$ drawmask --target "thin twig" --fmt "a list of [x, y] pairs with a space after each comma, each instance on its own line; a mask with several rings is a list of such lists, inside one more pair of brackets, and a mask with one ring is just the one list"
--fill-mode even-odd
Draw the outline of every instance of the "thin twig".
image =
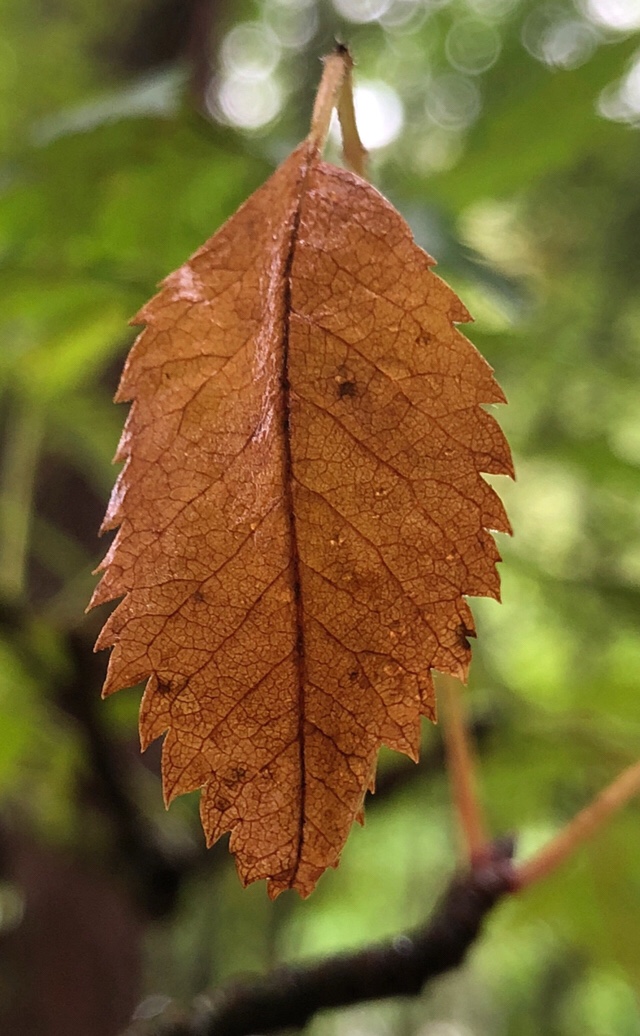
[[631, 798], [640, 793], [640, 761], [625, 769], [612, 783], [599, 794], [567, 824], [537, 853], [530, 859], [519, 865], [515, 870], [515, 880], [518, 888], [522, 889], [535, 883], [548, 876], [573, 854], [577, 848], [599, 831], [610, 817], [624, 806]]
[[447, 767], [452, 790], [453, 802], [464, 844], [467, 858], [472, 863], [482, 858], [489, 840], [486, 825], [477, 792], [474, 753], [463, 708], [459, 682], [452, 677], [443, 677], [439, 682], [445, 705], [444, 737], [447, 755]]

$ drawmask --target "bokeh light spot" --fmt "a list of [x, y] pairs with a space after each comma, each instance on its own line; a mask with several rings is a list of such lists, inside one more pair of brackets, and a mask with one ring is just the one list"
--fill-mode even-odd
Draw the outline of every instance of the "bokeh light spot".
[[[357, 85], [354, 90], [354, 102], [358, 129], [365, 148], [373, 150], [386, 146], [398, 137], [404, 124], [404, 112], [402, 103], [396, 91], [381, 81], [365, 81]], [[331, 135], [334, 140], [340, 141], [340, 131], [337, 119], [334, 115], [331, 127]]]
[[567, 17], [565, 12], [554, 4], [546, 4], [534, 10], [525, 21], [522, 30], [522, 42], [529, 53], [538, 60], [552, 67], [569, 69], [578, 67], [588, 61], [597, 47], [600, 40], [597, 30], [590, 23], [575, 17]]
[[403, 30], [409, 26], [413, 32], [426, 17], [426, 12], [419, 0], [395, 0], [380, 18], [381, 23], [385, 29], [392, 31]]
[[583, 6], [585, 13], [594, 24], [607, 28], [623, 32], [631, 31], [640, 28], [640, 0], [584, 0]]
[[224, 77], [217, 87], [217, 94], [211, 107], [216, 115], [221, 115], [224, 120], [240, 128], [254, 130], [265, 126], [277, 116], [282, 106], [282, 92], [278, 84], [271, 78], [262, 80], [250, 79], [232, 74]]
[[445, 53], [450, 64], [458, 71], [473, 75], [487, 71], [495, 64], [500, 53], [501, 45], [500, 35], [490, 23], [473, 18], [466, 18], [456, 21], [448, 33], [445, 43]]
[[429, 85], [426, 101], [427, 114], [434, 123], [444, 129], [451, 130], [459, 130], [465, 128], [475, 121], [481, 109], [481, 100], [480, 93], [475, 81], [458, 74], [451, 73], [436, 77]]
[[300, 49], [305, 47], [312, 39], [318, 27], [318, 14], [315, 6], [294, 6], [293, 4], [285, 5], [276, 1], [266, 6], [263, 15], [265, 21], [271, 28], [277, 37], [282, 48]]
[[385, 14], [391, 5], [391, 0], [333, 0], [333, 5], [336, 11], [351, 22], [364, 24], [365, 23], [375, 21]]
[[277, 36], [267, 25], [255, 22], [245, 22], [236, 26], [225, 36], [221, 50], [222, 63], [225, 70], [232, 75], [248, 80], [263, 80], [269, 77], [277, 66], [280, 58], [280, 46]]
[[635, 126], [640, 126], [640, 55], [625, 76], [620, 80], [610, 85], [603, 90], [599, 97], [598, 106], [599, 113], [606, 118], [615, 121], [628, 123]]

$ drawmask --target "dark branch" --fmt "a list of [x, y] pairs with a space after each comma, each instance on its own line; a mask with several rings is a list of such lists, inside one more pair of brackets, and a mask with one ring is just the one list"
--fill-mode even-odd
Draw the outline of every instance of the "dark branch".
[[266, 1033], [285, 1028], [302, 1028], [318, 1011], [385, 998], [417, 995], [427, 981], [459, 965], [479, 934], [485, 918], [499, 900], [513, 889], [513, 840], [501, 839], [488, 846], [485, 858], [470, 871], [456, 875], [429, 921], [418, 929], [356, 952], [339, 954], [310, 965], [281, 967], [251, 983], [236, 984], [216, 997], [208, 1008], [187, 1021], [171, 1023], [160, 1029], [161, 1036], [248, 1036], [253, 1033]]

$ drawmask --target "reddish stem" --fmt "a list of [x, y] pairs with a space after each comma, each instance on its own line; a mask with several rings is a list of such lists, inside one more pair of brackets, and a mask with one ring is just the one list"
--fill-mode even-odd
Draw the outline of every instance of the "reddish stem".
[[515, 868], [514, 877], [516, 888], [522, 889], [544, 878], [554, 871], [581, 845], [594, 835], [614, 813], [640, 792], [640, 761], [625, 770], [568, 823], [537, 853], [530, 859]]
[[445, 702], [445, 714], [444, 735], [447, 759], [447, 766], [454, 805], [465, 848], [465, 855], [472, 865], [480, 863], [486, 855], [489, 840], [482, 810], [477, 793], [475, 758], [468, 732], [468, 727], [462, 700], [460, 682], [451, 677], [444, 677], [440, 682]]

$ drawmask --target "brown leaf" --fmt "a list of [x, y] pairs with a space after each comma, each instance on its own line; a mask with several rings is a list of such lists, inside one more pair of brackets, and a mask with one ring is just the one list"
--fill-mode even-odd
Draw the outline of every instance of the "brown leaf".
[[361, 178], [323, 162], [311, 138], [299, 147], [260, 190], [175, 274], [136, 319], [146, 325], [128, 359], [116, 399], [133, 401], [117, 457], [126, 462], [112, 496], [103, 528], [120, 526], [92, 604], [123, 597], [102, 631], [97, 648], [113, 646], [104, 694], [149, 678], [141, 709], [142, 746], [166, 732], [162, 762], [165, 799], [202, 787], [201, 816], [209, 844], [228, 830], [243, 883], [266, 877], [272, 897], [292, 886], [307, 896], [326, 866], [335, 864], [372, 779], [381, 743], [417, 758], [420, 714], [435, 718], [431, 668], [465, 678], [474, 623], [464, 595], [498, 597], [497, 550], [488, 529], [510, 531], [502, 505], [479, 472], [512, 473], [508, 446], [494, 419], [481, 405], [504, 401], [487, 364], [453, 324], [470, 318], [456, 295], [429, 270], [434, 261], [415, 245], [405, 222], [379, 193]]

